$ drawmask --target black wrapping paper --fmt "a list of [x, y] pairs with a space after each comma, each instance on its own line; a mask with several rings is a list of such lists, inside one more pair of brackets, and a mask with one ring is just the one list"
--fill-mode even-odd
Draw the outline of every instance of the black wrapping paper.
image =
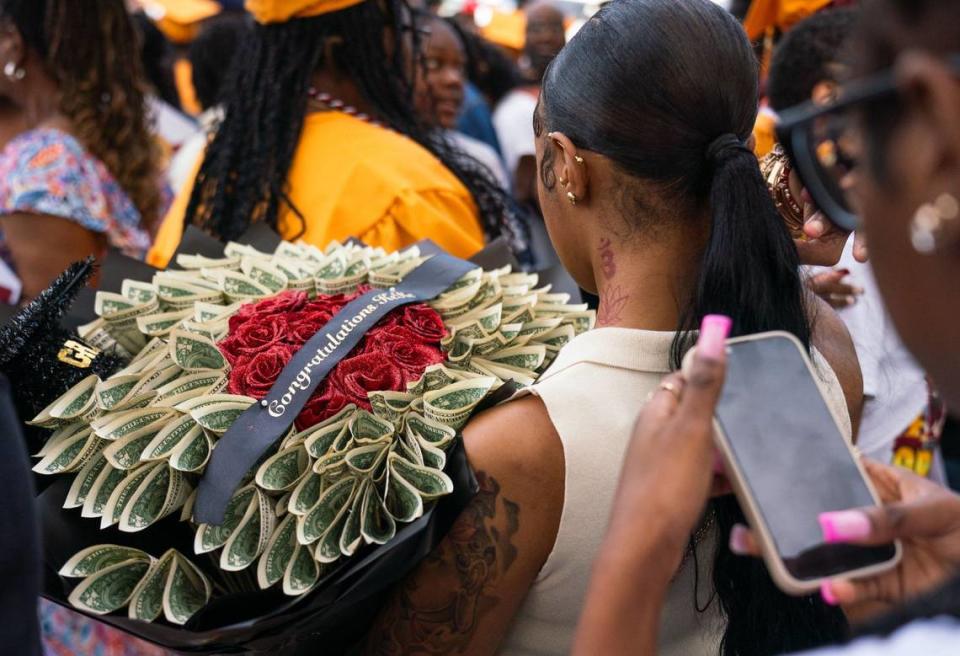
[[[388, 544], [368, 549], [350, 559], [320, 582], [312, 592], [300, 598], [287, 597], [276, 587], [263, 591], [229, 595], [214, 599], [184, 627], [137, 621], [119, 615], [89, 616], [149, 642], [183, 653], [198, 654], [344, 654], [361, 642], [395, 583], [405, 577], [441, 540], [479, 489], [460, 439], [449, 453], [445, 472], [454, 482], [454, 493], [442, 498], [417, 521], [402, 527]], [[82, 548], [96, 544], [109, 543], [132, 546], [157, 556], [170, 547], [178, 548], [203, 568], [212, 566], [192, 553], [192, 529], [170, 516], [145, 533], [122, 533], [114, 528], [99, 531], [96, 521], [80, 518], [79, 511], [60, 509], [71, 481], [65, 479], [54, 483], [38, 498], [45, 548], [45, 598], [72, 609], [66, 599], [76, 583], [58, 576], [56, 567]]]
[[[79, 550], [97, 544], [117, 544], [140, 548], [155, 557], [174, 547], [207, 572], [217, 567], [210, 558], [193, 554], [193, 530], [189, 524], [178, 521], [177, 512], [141, 533], [122, 533], [115, 526], [100, 531], [98, 520], [82, 518], [79, 510], [61, 508], [72, 480], [58, 478], [37, 497], [44, 547], [44, 598], [151, 643], [182, 654], [334, 655], [355, 653], [396, 584], [408, 575], [441, 541], [478, 491], [478, 485], [459, 436], [449, 453], [445, 471], [454, 483], [453, 493], [438, 500], [420, 519], [398, 528], [396, 536], [384, 546], [367, 546], [322, 579], [313, 591], [300, 597], [285, 596], [280, 587], [215, 597], [182, 628], [162, 622], [150, 623], [132, 620], [121, 614], [95, 615], [73, 608], [66, 599], [79, 580], [60, 578], [58, 568]], [[224, 245], [190, 225], [176, 253], [199, 253], [209, 257], [221, 257]], [[504, 244], [494, 242], [470, 261], [489, 269], [517, 263]], [[510, 398], [518, 388], [509, 382], [487, 397], [477, 408], [477, 414]], [[238, 241], [269, 250], [275, 238], [268, 230], [249, 231]], [[125, 272], [124, 277], [148, 281], [154, 272], [149, 267], [127, 268], [117, 265], [116, 270]], [[429, 253], [435, 252], [429, 244], [424, 244]]]

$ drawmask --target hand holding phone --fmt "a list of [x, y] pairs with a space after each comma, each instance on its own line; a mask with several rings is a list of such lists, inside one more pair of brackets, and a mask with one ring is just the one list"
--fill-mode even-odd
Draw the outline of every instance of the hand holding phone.
[[801, 595], [817, 590], [825, 580], [838, 576], [855, 578], [875, 574], [896, 566], [902, 550], [898, 542], [872, 546], [826, 543], [818, 519], [824, 513], [877, 505], [880, 500], [825, 399], [823, 389], [800, 342], [787, 333], [768, 333], [728, 341], [726, 382], [715, 413], [717, 446], [725, 462], [727, 475], [759, 542], [772, 579], [787, 593]]

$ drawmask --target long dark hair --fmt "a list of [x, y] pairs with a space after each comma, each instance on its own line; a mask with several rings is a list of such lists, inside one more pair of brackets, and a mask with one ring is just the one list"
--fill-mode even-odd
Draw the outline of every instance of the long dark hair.
[[85, 148], [105, 165], [139, 211], [144, 225], [151, 226], [160, 219], [164, 204], [161, 188], [161, 153], [151, 133], [145, 100], [146, 82], [138, 54], [140, 46], [137, 32], [122, 0], [101, 0], [85, 3], [68, 0], [1, 0], [0, 14], [12, 21], [27, 46], [41, 57], [49, 74], [56, 81], [60, 95], [60, 111], [70, 120], [75, 136]]
[[[401, 0], [379, 2], [365, 2], [337, 12], [270, 25], [256, 25], [236, 55], [224, 100], [226, 117], [207, 151], [186, 214], [186, 222], [197, 224], [225, 239], [236, 239], [253, 222], [262, 220], [276, 229], [281, 202], [286, 203], [302, 224], [304, 219], [286, 196], [286, 180], [302, 130], [312, 75], [323, 64], [329, 50], [338, 69], [353, 79], [368, 102], [375, 108], [376, 118], [426, 147], [464, 183], [478, 205], [484, 230], [490, 239], [506, 233], [516, 244], [523, 241], [517, 233], [515, 211], [488, 170], [417, 119], [412, 100], [412, 85], [404, 52], [399, 46], [387, 51], [386, 29], [399, 36], [411, 29], [402, 23], [406, 12]], [[419, 40], [414, 33], [412, 62], [419, 61]], [[332, 38], [338, 40], [327, 50]]]
[[[625, 192], [626, 206], [645, 217], [635, 228], [656, 230], [656, 223], [710, 214], [710, 236], [697, 267], [698, 273], [693, 295], [683, 303], [673, 348], [673, 363], [677, 367], [703, 317], [714, 312], [732, 317], [734, 336], [770, 330], [789, 330], [809, 348], [811, 331], [796, 249], [765, 188], [756, 158], [745, 145], [757, 116], [758, 64], [745, 34], [734, 18], [709, 0], [618, 0], [603, 7], [570, 42], [546, 72], [541, 95], [546, 130], [564, 132], [578, 147], [607, 156], [626, 177], [642, 180], [657, 198]], [[744, 519], [733, 497], [713, 503], [719, 534], [714, 569], [716, 597], [728, 619], [721, 653], [731, 656], [778, 654], [832, 641], [842, 636], [846, 626], [840, 613], [814, 598], [793, 599], [778, 591], [761, 562], [731, 556], [726, 546], [732, 524]], [[540, 169], [544, 184], [551, 183], [548, 169]]]

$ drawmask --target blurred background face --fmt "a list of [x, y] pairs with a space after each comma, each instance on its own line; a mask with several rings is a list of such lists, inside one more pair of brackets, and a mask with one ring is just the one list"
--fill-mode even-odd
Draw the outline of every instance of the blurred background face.
[[531, 68], [541, 77], [549, 64], [565, 45], [565, 38], [564, 15], [560, 10], [546, 3], [536, 3], [525, 10], [527, 20], [526, 31], [525, 54], [529, 60]]
[[466, 73], [466, 56], [459, 38], [452, 28], [442, 20], [433, 19], [427, 21], [424, 26], [429, 32], [422, 40], [423, 65], [418, 67], [415, 99], [418, 113], [427, 123], [449, 129], [454, 129], [463, 104]]

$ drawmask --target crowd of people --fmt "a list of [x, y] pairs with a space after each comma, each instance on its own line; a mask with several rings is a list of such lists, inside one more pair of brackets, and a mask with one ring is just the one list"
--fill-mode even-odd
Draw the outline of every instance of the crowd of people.
[[[597, 327], [572, 341], [532, 389], [470, 421], [462, 438], [480, 490], [439, 545], [394, 591], [368, 634], [364, 654], [662, 654], [668, 656], [770, 656], [822, 649], [824, 654], [960, 654], [960, 499], [957, 494], [960, 438], [949, 411], [960, 406], [960, 370], [953, 276], [960, 264], [960, 3], [955, 0], [612, 0], [581, 15], [565, 3], [537, 0], [508, 9], [482, 4], [404, 0], [0, 0], [0, 302], [14, 306], [30, 301], [73, 261], [115, 252], [164, 268], [190, 225], [226, 242], [263, 223], [286, 239], [318, 245], [355, 238], [393, 252], [426, 238], [464, 259], [500, 239], [531, 272], [560, 264], [597, 310]], [[780, 591], [760, 558], [761, 544], [714, 461], [713, 415], [724, 379], [726, 338], [777, 330], [792, 333], [809, 353], [827, 402], [864, 459], [884, 504], [821, 516], [829, 540], [869, 545], [901, 540], [904, 554], [896, 569], [864, 579], [826, 581], [819, 594], [799, 598]], [[45, 600], [39, 602], [40, 624], [16, 622], [17, 653], [122, 655], [166, 652]], [[825, 125], [843, 132], [830, 146], [829, 165], [804, 168], [796, 146], [822, 138]], [[19, 452], [4, 484], [25, 486]], [[18, 550], [0, 554], [2, 571], [18, 572]], [[0, 610], [35, 616], [29, 608], [0, 598]], [[695, 345], [693, 369], [676, 374]]]

